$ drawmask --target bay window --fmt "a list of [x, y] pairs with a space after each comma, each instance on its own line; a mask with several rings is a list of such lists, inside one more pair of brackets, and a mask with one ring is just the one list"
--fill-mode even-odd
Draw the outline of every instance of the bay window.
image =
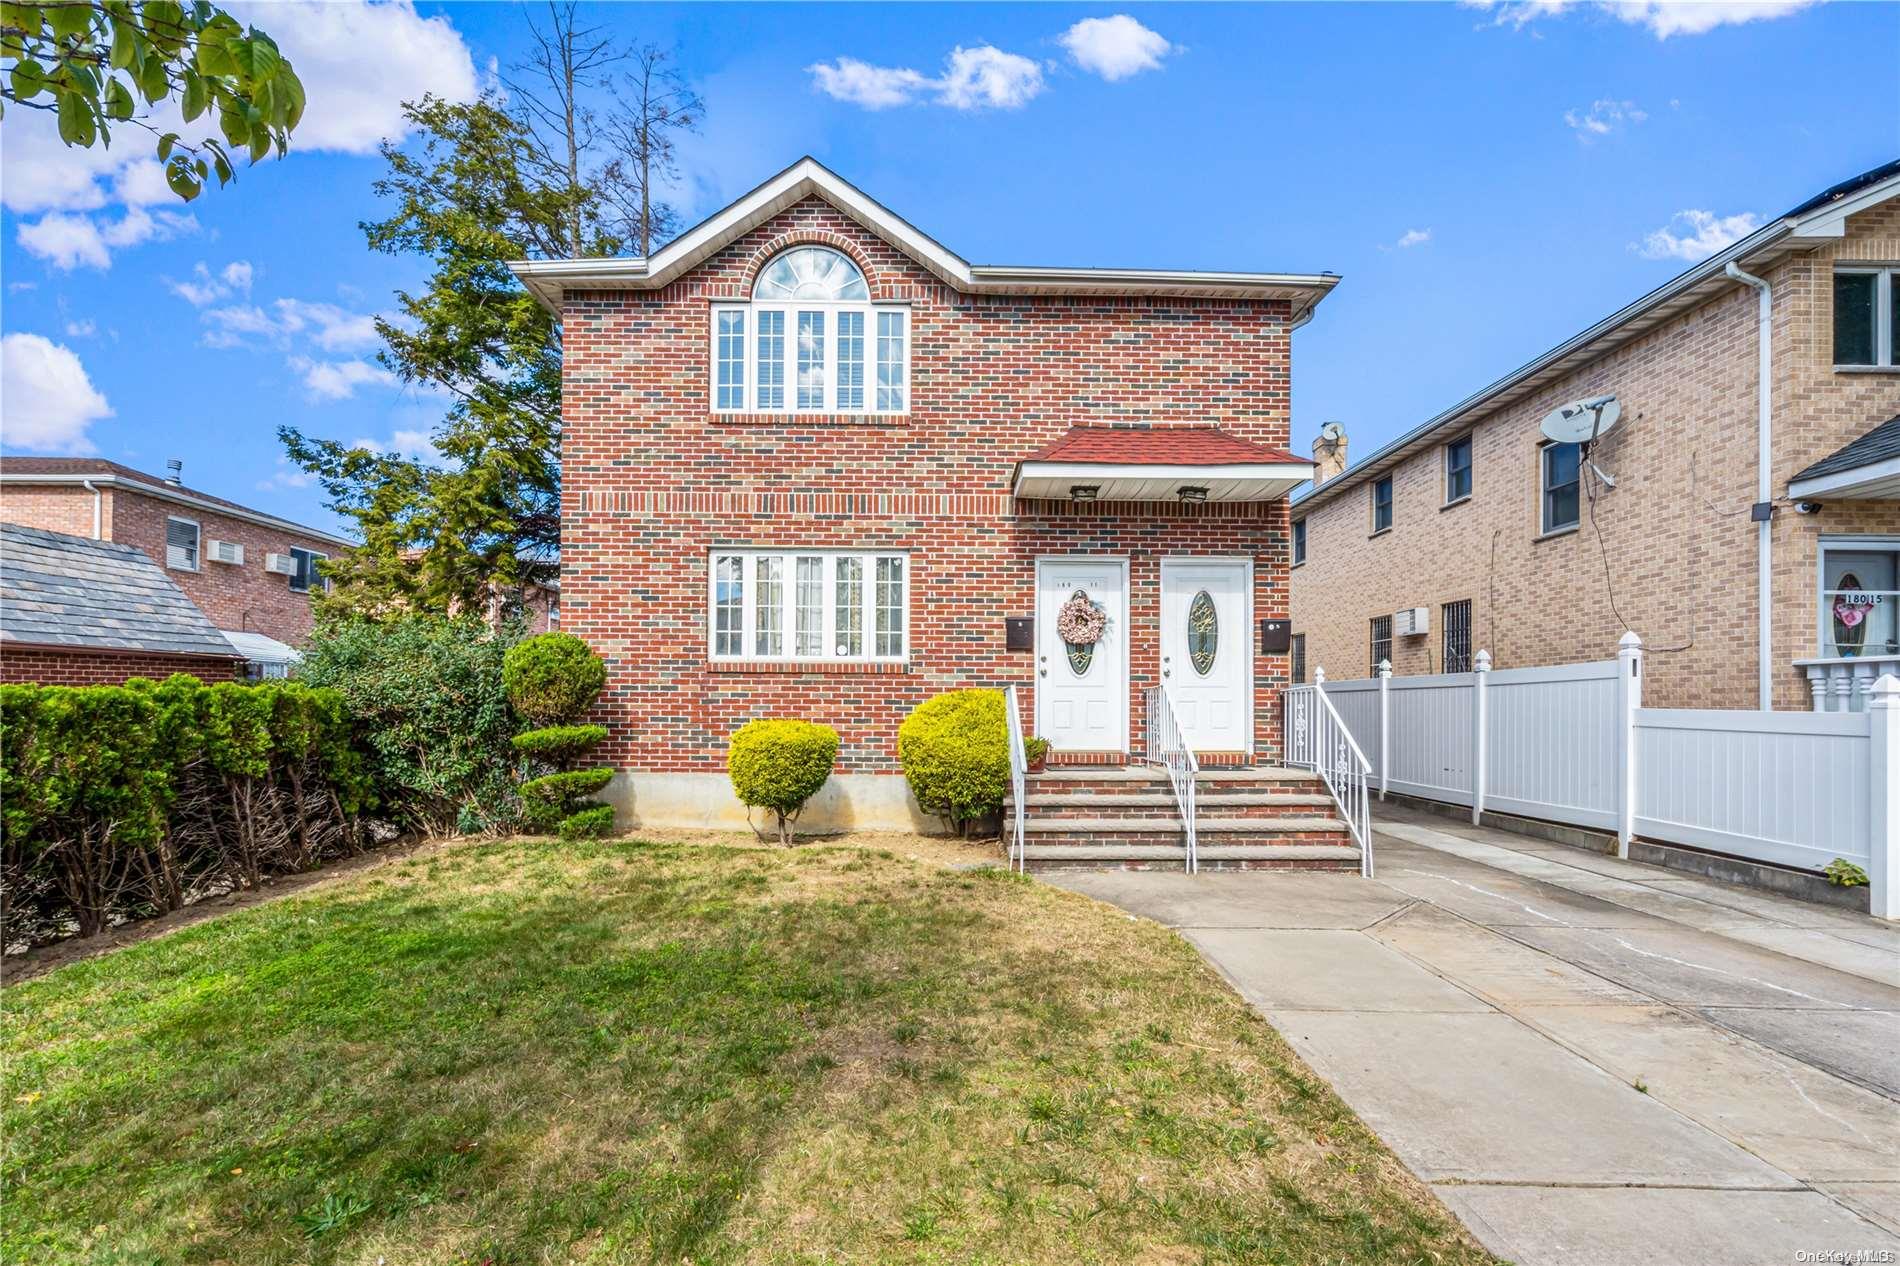
[[[872, 303], [862, 272], [842, 253], [825, 247], [805, 246], [784, 251], [762, 270], [749, 303], [713, 305], [713, 406], [717, 412], [902, 413], [908, 408], [908, 309]], [[867, 358], [873, 374], [874, 391], [867, 392]]]
[[907, 657], [907, 557], [903, 555], [830, 550], [759, 551], [715, 551], [710, 565], [711, 649], [714, 660], [842, 661], [847, 662], [901, 661]]

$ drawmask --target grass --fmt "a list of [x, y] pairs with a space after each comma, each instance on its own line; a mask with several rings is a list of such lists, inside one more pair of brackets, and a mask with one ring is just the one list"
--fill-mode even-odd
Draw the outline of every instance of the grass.
[[754, 848], [516, 840], [453, 846], [72, 965], [5, 990], [1, 1261], [130, 1263], [1114, 1262], [1457, 1263], [1489, 1260], [1319, 1079], [1170, 932], [1078, 897], [993, 870], [963, 871], [856, 846]]

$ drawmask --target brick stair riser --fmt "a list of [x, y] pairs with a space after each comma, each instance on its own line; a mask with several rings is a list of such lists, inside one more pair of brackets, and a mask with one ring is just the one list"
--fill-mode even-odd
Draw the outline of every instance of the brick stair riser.
[[[1172, 786], [1167, 780], [1073, 779], [1041, 780], [1032, 775], [1026, 781], [1026, 790], [1032, 795], [1101, 794], [1169, 794]], [[1296, 794], [1329, 795], [1324, 783], [1316, 779], [1289, 780], [1260, 778], [1243, 780], [1227, 779], [1211, 780], [1203, 779], [1197, 782], [1197, 794]]]
[[[1185, 843], [1180, 831], [1093, 831], [1073, 833], [1040, 832], [1029, 838], [1034, 845], [1071, 848], [1084, 852], [1104, 845], [1164, 845], [1177, 848]], [[1254, 834], [1230, 832], [1210, 833], [1200, 836], [1200, 843], [1242, 844], [1272, 847], [1314, 844], [1351, 846], [1353, 842], [1349, 831], [1342, 826], [1339, 830], [1312, 830], [1293, 833]]]
[[[1029, 819], [1037, 821], [1076, 819], [1134, 819], [1173, 818], [1177, 816], [1173, 807], [1100, 802], [1092, 804], [1050, 805], [1029, 805]], [[1208, 805], [1203, 814], [1214, 814], [1224, 819], [1269, 820], [1288, 817], [1331, 817], [1335, 813], [1329, 800], [1325, 805], [1312, 805], [1293, 802], [1282, 804], [1248, 805]]]
[[[1284, 859], [1258, 858], [1213, 860], [1203, 858], [1199, 866], [1201, 873], [1265, 870], [1313, 871], [1357, 874], [1361, 866], [1355, 859]], [[1026, 863], [1026, 869], [1032, 873], [1117, 870], [1177, 873], [1183, 869], [1183, 860], [1153, 859], [1127, 860], [1099, 860], [1079, 856], [1072, 858], [1031, 858]]]

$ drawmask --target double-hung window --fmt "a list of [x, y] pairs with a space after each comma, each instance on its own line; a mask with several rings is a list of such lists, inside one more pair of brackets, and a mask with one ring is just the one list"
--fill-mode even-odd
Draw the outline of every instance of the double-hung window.
[[1387, 476], [1374, 481], [1371, 488], [1372, 532], [1375, 534], [1390, 529], [1393, 523], [1393, 508], [1394, 492], [1393, 477]]
[[1580, 481], [1581, 445], [1574, 443], [1553, 443], [1543, 446], [1540, 455], [1542, 494], [1541, 533], [1548, 534], [1577, 527], [1580, 522]]
[[1466, 435], [1447, 444], [1445, 448], [1445, 504], [1450, 505], [1470, 497], [1472, 490], [1472, 436]]
[[200, 546], [200, 525], [193, 520], [169, 516], [166, 527], [166, 563], [169, 568], [194, 572], [199, 570]]
[[907, 555], [828, 550], [714, 551], [710, 565], [711, 653], [713, 660], [896, 662], [908, 658], [908, 562]]
[[1306, 562], [1307, 546], [1307, 520], [1299, 519], [1292, 522], [1291, 565], [1298, 566]]
[[748, 304], [715, 303], [712, 312], [713, 405], [717, 412], [898, 414], [907, 411], [909, 402], [909, 313], [906, 307], [872, 303], [864, 276], [848, 257], [827, 247], [801, 246], [778, 255], [762, 270]]
[[1834, 365], [1841, 368], [1900, 368], [1900, 268], [1888, 267], [1837, 268], [1834, 275]]

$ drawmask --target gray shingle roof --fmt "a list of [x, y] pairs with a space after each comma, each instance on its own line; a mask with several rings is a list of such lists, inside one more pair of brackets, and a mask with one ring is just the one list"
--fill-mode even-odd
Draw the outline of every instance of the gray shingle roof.
[[1897, 415], [1847, 445], [1801, 471], [1789, 482], [1794, 482], [1842, 472], [1900, 457], [1900, 415]]
[[11, 524], [0, 524], [0, 644], [22, 644], [242, 658], [184, 592], [143, 552], [130, 546]]

